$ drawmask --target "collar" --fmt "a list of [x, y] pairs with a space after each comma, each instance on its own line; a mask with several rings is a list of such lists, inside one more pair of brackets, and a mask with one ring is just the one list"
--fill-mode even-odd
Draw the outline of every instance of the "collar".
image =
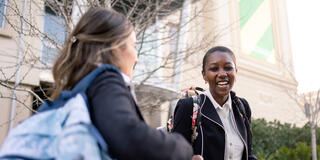
[[126, 85], [129, 86], [130, 86], [131, 82], [132, 84], [130, 77], [121, 72], [122, 78], [123, 78]]
[[214, 99], [210, 91], [208, 90], [207, 89], [204, 93], [210, 100], [215, 108], [215, 109], [220, 108], [218, 109], [223, 109], [224, 107], [228, 107], [228, 109], [232, 110], [232, 105], [231, 96], [229, 92], [228, 98], [225, 104], [223, 104], [222, 108]]

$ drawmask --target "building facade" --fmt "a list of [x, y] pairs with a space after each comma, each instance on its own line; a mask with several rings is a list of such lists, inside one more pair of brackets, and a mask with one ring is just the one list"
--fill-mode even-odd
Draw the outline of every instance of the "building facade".
[[[184, 5], [181, 10], [161, 20], [160, 24], [167, 27], [168, 33], [176, 27], [180, 28], [176, 42], [176, 46], [172, 47], [172, 43], [161, 46], [160, 54], [169, 53], [173, 48], [176, 52], [178, 58], [175, 62], [176, 66], [172, 69], [175, 74], [170, 80], [173, 87], [178, 90], [192, 86], [208, 87], [204, 82], [201, 73], [201, 67], [202, 59], [206, 51], [211, 47], [218, 45], [226, 46], [233, 50], [236, 55], [238, 68], [237, 79], [234, 88], [238, 96], [244, 97], [248, 100], [252, 110], [252, 114], [253, 118], [264, 118], [269, 121], [277, 119], [283, 122], [296, 124], [300, 126], [305, 124], [307, 120], [304, 115], [303, 111], [292, 97], [292, 91], [296, 91], [297, 83], [293, 77], [294, 74], [290, 42], [289, 29], [287, 18], [286, 1], [264, 0], [239, 0], [235, 1], [213, 0], [203, 1], [185, 1]], [[166, 121], [168, 112], [164, 111], [161, 115], [165, 114], [162, 119], [156, 125], [163, 125]], [[176, 105], [173, 101], [172, 106]], [[168, 74], [166, 71], [163, 75]]]

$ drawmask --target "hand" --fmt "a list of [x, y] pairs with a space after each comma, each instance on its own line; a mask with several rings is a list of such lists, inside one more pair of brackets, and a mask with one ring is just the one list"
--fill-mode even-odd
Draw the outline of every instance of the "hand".
[[200, 155], [194, 155], [192, 158], [192, 160], [203, 160], [203, 157]]
[[193, 86], [190, 87], [185, 89], [181, 91], [179, 98], [181, 99], [182, 98], [192, 97], [192, 96], [201, 94], [205, 90], [199, 87], [191, 87]]

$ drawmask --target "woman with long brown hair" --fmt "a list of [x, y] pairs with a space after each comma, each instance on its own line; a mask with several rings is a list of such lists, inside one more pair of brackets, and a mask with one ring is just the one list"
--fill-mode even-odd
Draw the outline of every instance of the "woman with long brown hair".
[[97, 67], [102, 64], [110, 64], [118, 68], [121, 74], [108, 70], [103, 72], [97, 76], [86, 92], [90, 108], [90, 116], [93, 123], [109, 146], [110, 152], [113, 157], [120, 160], [137, 159], [141, 160], [145, 159], [160, 160], [178, 160], [191, 159], [192, 155], [192, 148], [184, 138], [177, 134], [168, 134], [149, 127], [145, 122], [135, 101], [135, 97], [133, 92], [130, 88], [133, 68], [137, 61], [137, 53], [135, 48], [136, 40], [134, 29], [131, 23], [122, 15], [110, 9], [98, 8], [90, 8], [82, 17], [68, 38], [65, 46], [56, 59], [52, 71], [55, 82], [54, 85], [55, 88], [51, 98], [56, 100], [63, 90], [71, 90], [80, 80]]

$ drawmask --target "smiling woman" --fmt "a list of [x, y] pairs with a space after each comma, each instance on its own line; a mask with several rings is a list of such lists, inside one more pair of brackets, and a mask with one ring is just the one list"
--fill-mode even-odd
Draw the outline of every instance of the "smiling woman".
[[[202, 75], [205, 82], [209, 84], [209, 90], [205, 91], [201, 96], [199, 123], [197, 130], [198, 135], [193, 144], [194, 154], [198, 156], [201, 155], [204, 160], [223, 160], [227, 158], [229, 159], [242, 160], [256, 160], [251, 148], [252, 148], [252, 138], [250, 126], [251, 111], [248, 103], [245, 99], [237, 97], [234, 92], [231, 91], [235, 81], [237, 69], [236, 64], [236, 58], [231, 50], [222, 46], [217, 46], [208, 50], [203, 59]], [[191, 98], [179, 100], [176, 107], [175, 112], [173, 132], [181, 133], [189, 142], [191, 141], [192, 131], [190, 118], [193, 113], [193, 99]]]
[[235, 63], [235, 57], [232, 51], [227, 48], [223, 47], [217, 47], [210, 49], [205, 56], [203, 60], [202, 74], [204, 79], [207, 84], [207, 82], [209, 83], [210, 93], [212, 93], [213, 98], [217, 101], [220, 106], [222, 106], [226, 101], [233, 86], [235, 79], [235, 75], [237, 71], [237, 69]]

